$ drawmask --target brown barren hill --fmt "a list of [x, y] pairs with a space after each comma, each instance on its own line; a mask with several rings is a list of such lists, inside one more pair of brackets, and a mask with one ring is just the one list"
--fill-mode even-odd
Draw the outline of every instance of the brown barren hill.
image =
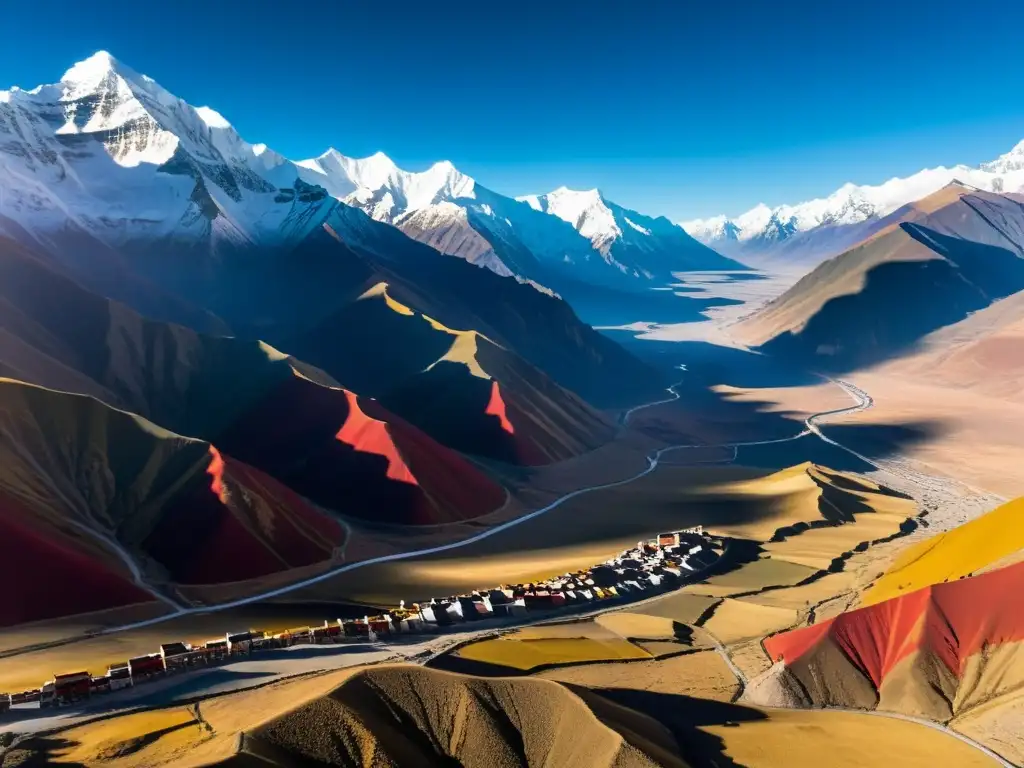
[[484, 679], [400, 665], [357, 672], [331, 692], [241, 736], [239, 753], [221, 765], [381, 765], [430, 766], [451, 764], [472, 767], [563, 765], [601, 767], [685, 766], [668, 731], [647, 716], [612, 703], [583, 689], [572, 690], [551, 681], [528, 679]]
[[881, 368], [880, 373], [924, 380], [933, 385], [939, 385], [972, 392], [991, 397], [1024, 403], [1024, 292], [1019, 292], [978, 311], [962, 321], [926, 336], [913, 354]]

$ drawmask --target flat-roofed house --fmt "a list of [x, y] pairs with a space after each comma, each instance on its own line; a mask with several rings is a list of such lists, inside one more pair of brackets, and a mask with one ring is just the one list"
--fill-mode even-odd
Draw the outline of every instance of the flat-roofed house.
[[110, 687], [111, 691], [115, 691], [132, 686], [131, 670], [127, 662], [122, 663], [109, 666], [106, 675], [110, 682]]
[[164, 661], [160, 653], [155, 653], [129, 659], [128, 664], [134, 684], [155, 676], [163, 675], [165, 672]]
[[236, 632], [228, 632], [225, 636], [228, 646], [229, 653], [248, 653], [251, 649], [253, 634], [250, 630]]
[[68, 704], [89, 697], [92, 689], [92, 676], [86, 671], [69, 673], [54, 676], [54, 697], [57, 705]]
[[194, 663], [193, 658], [193, 651], [191, 645], [180, 642], [174, 642], [160, 645], [160, 655], [164, 661], [164, 666], [167, 671], [179, 671], [187, 667], [190, 663]]

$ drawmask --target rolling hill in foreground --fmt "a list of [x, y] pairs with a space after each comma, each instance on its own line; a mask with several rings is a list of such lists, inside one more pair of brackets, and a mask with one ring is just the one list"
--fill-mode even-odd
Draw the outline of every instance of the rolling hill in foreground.
[[544, 680], [487, 680], [414, 667], [392, 667], [359, 672], [330, 692], [241, 736], [239, 753], [221, 765], [293, 765], [299, 763], [326, 765], [505, 765], [654, 766], [684, 766], [670, 733], [654, 720], [581, 689], [572, 689]]
[[922, 338], [1024, 289], [1024, 197], [981, 192], [954, 183], [904, 209], [901, 216], [863, 242], [818, 266], [777, 299], [733, 328], [738, 338], [764, 351], [832, 371], [848, 370], [883, 361], [910, 352]]
[[1024, 690], [1024, 542], [1019, 531], [1020, 500], [1007, 504], [971, 522], [908, 548], [864, 596], [861, 607], [823, 622], [765, 638], [764, 649], [775, 663], [745, 694], [750, 701], [795, 706], [837, 706], [888, 710], [945, 722], [983, 706], [988, 710], [1019, 698]]

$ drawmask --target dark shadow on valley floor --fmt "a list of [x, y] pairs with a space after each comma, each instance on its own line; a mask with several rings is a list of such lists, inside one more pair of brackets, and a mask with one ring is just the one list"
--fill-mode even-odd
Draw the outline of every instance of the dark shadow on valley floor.
[[[720, 737], [700, 729], [707, 726], [738, 726], [742, 723], [765, 720], [766, 716], [760, 711], [741, 705], [696, 698], [680, 694], [669, 694], [622, 688], [592, 689], [598, 694], [613, 702], [648, 715], [666, 727], [676, 739], [684, 760], [696, 767], [711, 766], [718, 768], [742, 768], [742, 764], [736, 762], [726, 754], [724, 742]], [[568, 685], [578, 695], [580, 691], [576, 686]]]

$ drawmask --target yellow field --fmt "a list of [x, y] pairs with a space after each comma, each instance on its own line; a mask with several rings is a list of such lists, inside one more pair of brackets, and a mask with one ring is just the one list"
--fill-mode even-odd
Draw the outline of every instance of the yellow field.
[[797, 622], [798, 613], [793, 609], [760, 605], [753, 603], [730, 599], [725, 599], [715, 609], [709, 620], [703, 623], [703, 627], [724, 644], [746, 639], [762, 637], [770, 633], [793, 626]]
[[768, 591], [736, 599], [742, 602], [752, 602], [760, 605], [794, 609], [799, 611], [828, 598], [849, 591], [855, 587], [856, 577], [846, 570], [836, 573], [831, 573], [806, 584]]
[[853, 551], [859, 544], [883, 539], [898, 532], [902, 523], [911, 515], [906, 514], [867, 513], [856, 516], [856, 522], [808, 530], [779, 542], [769, 542], [762, 547], [772, 559], [786, 561], [820, 570], [828, 569], [833, 560]]
[[653, 640], [666, 639], [670, 640], [675, 637], [674, 620], [658, 616], [651, 616], [644, 613], [636, 613], [621, 611], [599, 615], [595, 620], [597, 624], [624, 638], [631, 639], [646, 639]]
[[88, 765], [99, 762], [112, 766], [144, 765], [148, 755], [180, 755], [212, 738], [208, 730], [185, 707], [128, 715], [67, 731], [47, 754], [48, 762], [60, 764]]
[[861, 768], [865, 766], [899, 766], [903, 768], [933, 768], [937, 766], [956, 766], [960, 768], [994, 768], [998, 763], [980, 752], [948, 735], [915, 723], [865, 714], [830, 711], [778, 710], [754, 710], [760, 717], [741, 721], [736, 725], [704, 725], [700, 729], [723, 740], [725, 754], [737, 764], [752, 768], [822, 768]]
[[740, 593], [751, 592], [778, 585], [787, 586], [796, 584], [813, 575], [818, 569], [781, 560], [763, 558], [743, 565], [736, 570], [712, 577], [705, 582], [684, 587], [685, 593], [717, 597], [725, 597]]
[[718, 602], [717, 598], [694, 594], [690, 594], [684, 591], [676, 591], [667, 594], [655, 600], [645, 603], [640, 610], [645, 616], [662, 617], [683, 624], [693, 624], [709, 608]]
[[501, 638], [474, 643], [457, 650], [456, 655], [462, 658], [527, 671], [543, 665], [561, 664], [577, 664], [587, 662], [635, 659], [651, 659], [651, 655], [626, 640], [618, 639], [598, 640], [586, 637], [575, 638], [517, 639]]
[[564, 667], [540, 672], [533, 676], [596, 688], [622, 688], [668, 694], [680, 694], [718, 701], [730, 701], [738, 689], [738, 683], [718, 653], [713, 651], [700, 651], [663, 660]]
[[1024, 497], [1007, 503], [972, 521], [907, 548], [885, 573], [862, 597], [861, 606], [872, 605], [933, 584], [955, 580], [973, 573], [994, 562], [1007, 558], [1024, 547], [1024, 526], [1020, 523], [1024, 515]]

